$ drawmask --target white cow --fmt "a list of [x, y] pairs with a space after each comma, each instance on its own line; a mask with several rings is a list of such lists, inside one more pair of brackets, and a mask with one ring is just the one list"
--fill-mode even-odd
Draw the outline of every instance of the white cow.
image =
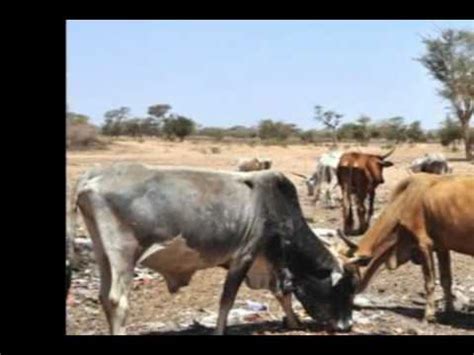
[[316, 161], [316, 167], [314, 173], [309, 178], [300, 174], [294, 174], [305, 178], [308, 191], [308, 196], [314, 196], [313, 202], [316, 203], [320, 198], [322, 193], [324, 203], [331, 208], [335, 208], [335, 201], [334, 190], [338, 185], [336, 172], [342, 152], [338, 151], [331, 151], [324, 154]]
[[427, 153], [422, 157], [418, 158], [413, 161], [408, 169], [410, 173], [415, 173], [422, 172], [436, 174], [440, 175], [443, 174], [452, 173], [452, 168], [449, 167], [446, 157], [440, 153]]

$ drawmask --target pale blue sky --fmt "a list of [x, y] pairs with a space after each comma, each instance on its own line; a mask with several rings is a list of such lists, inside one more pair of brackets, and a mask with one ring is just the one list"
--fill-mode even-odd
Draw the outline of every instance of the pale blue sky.
[[206, 126], [255, 125], [260, 119], [269, 118], [295, 123], [302, 128], [318, 127], [313, 118], [314, 105], [318, 104], [344, 114], [343, 122], [350, 122], [363, 113], [377, 119], [401, 115], [409, 121], [420, 120], [425, 128], [436, 128], [445, 115], [447, 103], [436, 95], [436, 84], [416, 59], [424, 52], [421, 36], [436, 34], [440, 28], [474, 29], [474, 20], [373, 21], [335, 21], [331, 20], [291, 21], [277, 20], [247, 21], [83, 21], [67, 21], [67, 100], [70, 110], [89, 115], [94, 123], [102, 123], [104, 111], [121, 106], [130, 106], [133, 115], [145, 117], [147, 107], [156, 103], [169, 103], [174, 111], [189, 117]]

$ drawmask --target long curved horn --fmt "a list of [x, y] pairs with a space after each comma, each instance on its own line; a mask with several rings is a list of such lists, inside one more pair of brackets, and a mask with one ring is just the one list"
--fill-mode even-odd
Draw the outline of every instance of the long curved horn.
[[396, 147], [395, 145], [389, 152], [383, 155], [381, 155], [381, 159], [383, 160], [387, 158], [389, 156], [395, 151]]
[[337, 229], [337, 233], [338, 235], [345, 243], [350, 249], [354, 249], [356, 250], [358, 249], [358, 245], [354, 242], [347, 238], [344, 233], [343, 233], [341, 229]]
[[299, 174], [297, 173], [292, 172], [290, 173], [304, 179], [308, 179], [308, 177], [302, 174]]

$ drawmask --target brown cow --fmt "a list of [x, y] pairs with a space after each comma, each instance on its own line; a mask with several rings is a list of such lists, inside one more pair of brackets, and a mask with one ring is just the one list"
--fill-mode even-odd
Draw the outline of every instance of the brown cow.
[[378, 268], [384, 263], [391, 270], [410, 260], [417, 264], [421, 264], [424, 277], [427, 300], [424, 318], [428, 321], [435, 320], [435, 302], [434, 298], [435, 278], [433, 251], [437, 254], [440, 278], [446, 302], [445, 307], [446, 312], [453, 311], [453, 296], [451, 292], [452, 279], [450, 263], [450, 250], [474, 256], [474, 217], [472, 208], [474, 204], [474, 176], [442, 176], [420, 173], [405, 179], [396, 187], [389, 203], [375, 223], [362, 238], [358, 245], [340, 235], [349, 247], [343, 254], [353, 265], [356, 260], [360, 266], [362, 260], [367, 260], [367, 266], [359, 269], [361, 279], [358, 288], [358, 293], [363, 291]]
[[271, 168], [272, 162], [270, 159], [266, 158], [250, 158], [252, 159], [243, 158], [238, 161], [237, 167], [238, 171], [247, 172], [252, 171], [267, 170]]
[[[383, 168], [393, 166], [392, 162], [385, 160], [396, 149], [394, 148], [385, 155], [377, 155], [355, 152], [351, 152], [345, 153], [341, 156], [337, 171], [338, 182], [341, 188], [342, 198], [344, 229], [345, 234], [362, 234], [367, 230], [373, 213], [373, 207], [376, 187], [380, 184], [384, 183], [383, 174]], [[353, 218], [351, 200], [351, 195], [355, 195], [359, 222], [359, 230], [354, 230], [353, 226], [354, 222]], [[369, 196], [369, 206], [368, 215], [365, 205], [365, 201]]]

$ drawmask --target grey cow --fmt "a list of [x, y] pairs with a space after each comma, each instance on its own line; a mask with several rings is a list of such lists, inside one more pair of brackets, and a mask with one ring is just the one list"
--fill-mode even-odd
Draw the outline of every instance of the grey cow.
[[444, 155], [440, 153], [427, 153], [422, 157], [418, 158], [413, 161], [408, 169], [410, 173], [415, 173], [422, 172], [441, 175], [444, 174], [452, 173], [452, 168], [448, 166], [448, 161]]
[[284, 309], [290, 327], [298, 327], [299, 321], [291, 306], [291, 294], [295, 294], [307, 312], [314, 318], [326, 315], [336, 330], [348, 331], [352, 324], [352, 300], [355, 291], [356, 277], [352, 265], [342, 265], [314, 234], [304, 220], [294, 186], [282, 173], [268, 171], [248, 173], [224, 172], [172, 167], [149, 168], [140, 164], [122, 164], [88, 170], [79, 180], [72, 201], [74, 219], [77, 212], [76, 207], [81, 211], [91, 237], [101, 276], [100, 297], [112, 334], [126, 334], [125, 323], [128, 307], [128, 295], [135, 265], [139, 263], [157, 271], [165, 278], [169, 292], [173, 293], [190, 282], [192, 276], [197, 270], [220, 266], [228, 270], [220, 302], [216, 333], [221, 335], [225, 332], [227, 317], [243, 279], [251, 289], [270, 289]]

